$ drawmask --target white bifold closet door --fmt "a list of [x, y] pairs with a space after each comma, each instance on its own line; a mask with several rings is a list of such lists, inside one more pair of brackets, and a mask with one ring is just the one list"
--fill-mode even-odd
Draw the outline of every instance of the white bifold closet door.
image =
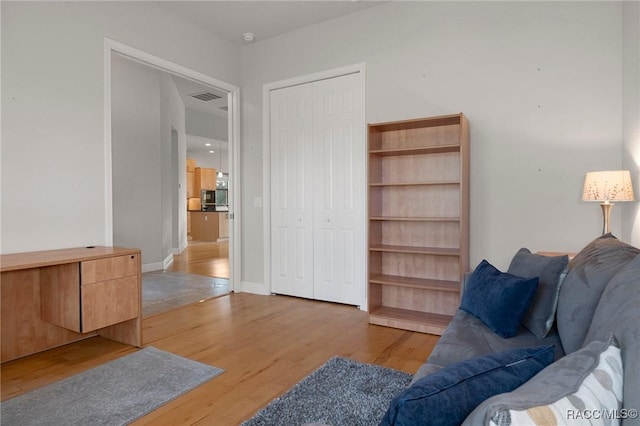
[[361, 73], [347, 75], [270, 91], [271, 163], [271, 272], [272, 292], [276, 293], [356, 305], [364, 304], [365, 282], [365, 170], [364, 109]]

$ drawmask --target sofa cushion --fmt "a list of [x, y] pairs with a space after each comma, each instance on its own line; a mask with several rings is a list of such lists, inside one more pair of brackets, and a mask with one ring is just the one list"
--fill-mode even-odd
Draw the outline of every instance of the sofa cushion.
[[473, 315], [458, 309], [428, 358], [427, 362], [419, 369], [412, 379], [412, 384], [425, 375], [452, 364], [471, 358], [516, 348], [524, 348], [542, 345], [554, 345], [556, 359], [561, 358], [564, 354], [555, 326], [544, 339], [539, 339], [523, 326], [519, 328], [518, 333], [513, 338], [502, 338], [489, 329], [483, 322]]
[[516, 349], [469, 359], [442, 369], [420, 379], [404, 391], [392, 401], [380, 425], [459, 425], [478, 404], [491, 396], [516, 389], [552, 362], [554, 358], [554, 346], [546, 346], [536, 348]]
[[507, 272], [513, 275], [526, 278], [539, 278], [539, 284], [533, 300], [522, 322], [537, 338], [545, 338], [554, 323], [559, 293], [564, 271], [568, 264], [568, 256], [545, 256], [531, 253], [527, 248], [522, 248], [516, 254], [512, 260]]
[[428, 362], [424, 362], [419, 368], [413, 376], [410, 385], [411, 385], [421, 378], [441, 369], [445, 367], [443, 366]]
[[577, 350], [583, 345], [599, 300], [610, 279], [627, 263], [639, 254], [640, 250], [617, 239], [612, 234], [606, 234], [590, 243], [576, 255], [569, 265], [569, 271], [560, 290], [557, 312], [557, 326], [564, 350], [567, 354]]
[[620, 408], [619, 401], [622, 397], [622, 363], [619, 350], [611, 337], [605, 342], [594, 342], [550, 365], [529, 381], [514, 391], [495, 396], [484, 401], [465, 419], [463, 426], [495, 423], [500, 425], [571, 424], [570, 414], [578, 416], [577, 410], [584, 409]]
[[476, 316], [498, 335], [505, 338], [515, 336], [523, 318], [532, 301], [538, 286], [538, 277], [528, 279], [501, 272], [484, 259], [474, 271], [468, 283], [459, 308]]
[[599, 302], [594, 315], [591, 327], [588, 332], [585, 343], [604, 339], [608, 335], [613, 332], [622, 350], [622, 359], [625, 366], [624, 389], [624, 408], [640, 410], [640, 357], [640, 254], [635, 259], [625, 265], [610, 281]]

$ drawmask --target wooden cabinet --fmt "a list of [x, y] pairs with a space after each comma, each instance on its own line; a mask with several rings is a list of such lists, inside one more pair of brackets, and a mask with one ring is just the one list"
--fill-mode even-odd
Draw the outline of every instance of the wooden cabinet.
[[211, 241], [215, 242], [218, 241], [219, 235], [219, 218], [218, 220], [219, 213], [213, 212], [191, 212], [191, 236], [194, 241]]
[[201, 190], [216, 190], [216, 184], [217, 180], [216, 169], [208, 168], [204, 168], [197, 167], [195, 170], [194, 180], [195, 184], [194, 184], [196, 192], [194, 196], [199, 197]]
[[196, 167], [196, 160], [191, 158], [187, 158], [186, 161], [187, 172], [195, 172]]
[[136, 346], [142, 345], [141, 324], [141, 275], [140, 250], [106, 247], [79, 248], [3, 255], [1, 260], [2, 344], [1, 358], [2, 362], [96, 335]]
[[41, 270], [41, 307], [42, 319], [49, 322], [79, 333], [86, 333], [135, 318], [139, 315], [140, 297], [138, 289], [139, 254], [124, 255], [69, 264], [63, 267], [53, 266]]
[[42, 268], [41, 275], [41, 319], [79, 333], [86, 333], [138, 317], [140, 312], [139, 275], [139, 253], [127, 255], [90, 260], [65, 265]]
[[199, 212], [194, 211], [189, 212], [191, 216], [191, 229], [190, 233], [193, 240], [198, 241], [211, 241], [215, 242], [229, 237], [229, 215], [225, 212]]
[[200, 197], [196, 198], [191, 198], [187, 200], [187, 207], [188, 211], [201, 211], [201, 201]]
[[463, 114], [369, 125], [369, 281], [368, 288], [370, 323], [441, 335], [459, 305], [459, 289], [463, 274], [468, 270], [469, 236], [469, 133], [467, 121]]
[[188, 158], [186, 162], [187, 166], [187, 198], [199, 197], [199, 193], [196, 192], [195, 183], [195, 178], [196, 160]]
[[195, 186], [195, 173], [193, 172], [187, 172], [187, 199], [192, 198], [198, 196], [196, 193]]

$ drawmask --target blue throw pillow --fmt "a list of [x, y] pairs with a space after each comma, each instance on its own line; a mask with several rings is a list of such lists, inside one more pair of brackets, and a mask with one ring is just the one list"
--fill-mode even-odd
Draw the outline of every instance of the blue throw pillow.
[[513, 391], [554, 361], [554, 346], [542, 346], [544, 347], [515, 349], [478, 357], [456, 363], [435, 372], [420, 379], [393, 400], [379, 426], [436, 426], [460, 425], [469, 414], [483, 401], [495, 395]]
[[535, 295], [538, 286], [539, 278], [537, 277], [527, 279], [499, 271], [487, 261], [483, 260], [475, 269], [467, 284], [466, 289], [462, 297], [460, 309], [465, 311], [477, 317], [494, 332], [500, 336], [506, 338], [515, 336], [522, 321]]

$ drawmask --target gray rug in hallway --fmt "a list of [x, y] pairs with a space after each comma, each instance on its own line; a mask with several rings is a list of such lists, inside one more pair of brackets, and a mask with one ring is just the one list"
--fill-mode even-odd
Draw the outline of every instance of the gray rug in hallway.
[[336, 426], [369, 426], [379, 424], [393, 398], [407, 387], [413, 376], [407, 373], [375, 365], [361, 363], [344, 357], [333, 357], [322, 366], [304, 379], [282, 396], [274, 400], [252, 418], [241, 425], [244, 426], [274, 426], [278, 425], [299, 426], [309, 423], [318, 423]]
[[20, 426], [43, 425], [57, 426], [62, 425], [125, 425], [222, 373], [223, 370], [151, 347], [144, 349], [63, 380], [3, 402], [0, 405], [2, 425]]
[[143, 318], [183, 306], [226, 294], [230, 291], [227, 279], [209, 277], [200, 275], [169, 271], [155, 271], [142, 274], [143, 312]]

